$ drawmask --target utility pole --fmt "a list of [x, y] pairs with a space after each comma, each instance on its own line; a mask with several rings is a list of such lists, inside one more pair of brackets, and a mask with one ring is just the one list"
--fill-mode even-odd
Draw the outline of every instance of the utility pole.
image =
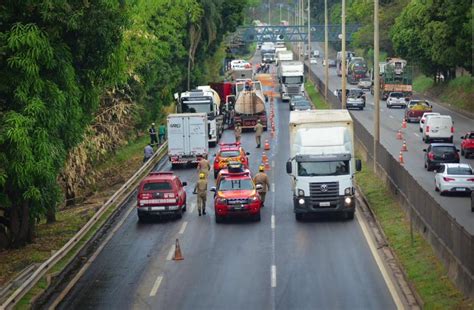
[[379, 0], [374, 0], [374, 64], [373, 68], [374, 74], [374, 114], [374, 158], [373, 156], [374, 172], [378, 171], [377, 170], [377, 146], [380, 140], [380, 79], [379, 72], [380, 74], [379, 63]]
[[342, 10], [341, 14], [342, 20], [342, 46], [341, 50], [342, 56], [342, 86], [341, 105], [342, 109], [346, 109], [346, 31], [345, 27], [346, 15], [345, 17], [346, 11], [346, 1], [342, 0]]
[[270, 27], [271, 23], [271, 0], [269, 0], [268, 3], [268, 24]]
[[308, 0], [308, 5], [307, 7], [308, 11], [307, 15], [308, 23], [308, 61], [310, 61], [311, 47], [311, 31], [310, 8], [310, 0]]
[[279, 13], [280, 19], [279, 20], [281, 24], [282, 18], [282, 3], [279, 3]]
[[324, 95], [327, 102], [328, 100], [328, 89], [329, 77], [328, 50], [328, 15], [327, 0], [324, 0], [324, 4], [325, 14], [324, 12], [325, 18], [325, 41], [324, 54], [325, 60], [324, 58], [325, 64], [325, 86]]
[[289, 26], [290, 24], [290, 7], [291, 6], [287, 5], [287, 20]]

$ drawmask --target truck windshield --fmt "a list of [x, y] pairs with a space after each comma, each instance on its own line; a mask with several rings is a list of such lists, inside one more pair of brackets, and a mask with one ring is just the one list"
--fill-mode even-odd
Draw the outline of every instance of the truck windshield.
[[327, 176], [348, 175], [349, 173], [349, 161], [316, 161], [314, 162], [298, 162], [298, 176]]
[[303, 77], [301, 76], [293, 76], [289, 77], [283, 77], [283, 83], [286, 84], [301, 84], [303, 80]]
[[213, 112], [213, 106], [211, 101], [201, 101], [197, 102], [189, 101], [184, 101], [182, 104], [182, 112], [185, 113], [209, 113]]

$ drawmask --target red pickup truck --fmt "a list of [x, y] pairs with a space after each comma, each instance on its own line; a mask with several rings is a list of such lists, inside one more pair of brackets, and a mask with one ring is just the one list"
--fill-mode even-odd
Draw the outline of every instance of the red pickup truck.
[[405, 112], [405, 118], [407, 122], [419, 122], [421, 119], [424, 113], [428, 112], [432, 112], [432, 106], [428, 101], [424, 100], [410, 100], [407, 105]]
[[467, 158], [471, 155], [474, 154], [474, 131], [472, 131], [467, 133], [462, 137], [460, 138], [462, 139], [461, 146], [461, 155], [464, 155], [465, 158]]

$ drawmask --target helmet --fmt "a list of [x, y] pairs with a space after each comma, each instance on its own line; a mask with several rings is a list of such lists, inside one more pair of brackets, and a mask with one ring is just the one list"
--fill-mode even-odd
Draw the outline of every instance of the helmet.
[[265, 168], [264, 165], [260, 165], [259, 168], [259, 172], [264, 172]]
[[200, 180], [201, 179], [205, 179], [205, 174], [201, 172], [199, 175]]

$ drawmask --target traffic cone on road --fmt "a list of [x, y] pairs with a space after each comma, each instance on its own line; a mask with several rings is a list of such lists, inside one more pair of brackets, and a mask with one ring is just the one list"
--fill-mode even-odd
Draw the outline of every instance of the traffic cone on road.
[[396, 138], [397, 136], [397, 140], [403, 140], [403, 136], [401, 130], [398, 130], [397, 134]]
[[177, 260], [184, 260], [184, 256], [183, 258], [179, 243], [179, 239], [176, 239], [175, 248], [175, 252], [173, 258], [173, 260], [179, 261]]
[[264, 163], [268, 162], [268, 158], [265, 152], [262, 152], [262, 162]]
[[268, 160], [264, 163], [265, 171], [270, 171], [271, 169], [269, 161]]
[[402, 124], [402, 128], [405, 128], [403, 129], [407, 128], [407, 123], [406, 119], [403, 119]]
[[270, 145], [268, 140], [265, 140], [264, 149], [264, 150], [268, 150], [266, 151], [270, 150]]
[[406, 140], [404, 140], [402, 146], [401, 151], [403, 152], [407, 152], [408, 151], [407, 148]]
[[400, 150], [399, 157], [399, 162], [402, 166], [404, 163], [403, 152], [401, 151]]

